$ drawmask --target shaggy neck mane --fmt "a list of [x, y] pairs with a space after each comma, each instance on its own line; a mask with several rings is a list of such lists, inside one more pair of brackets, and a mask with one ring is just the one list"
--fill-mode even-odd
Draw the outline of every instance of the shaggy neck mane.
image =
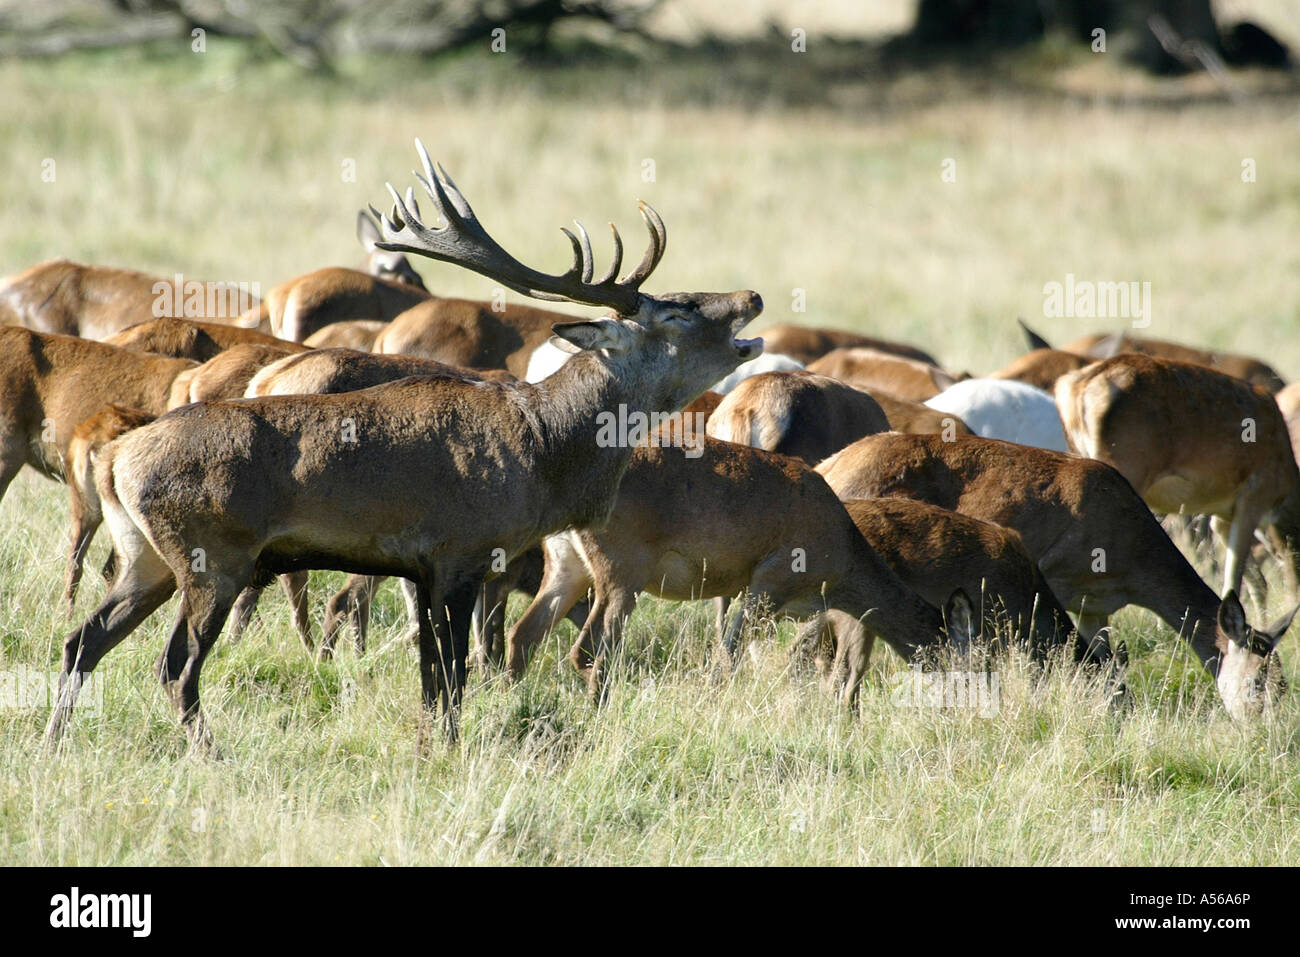
[[[606, 411], [617, 414], [620, 403], [630, 411], [649, 411], [661, 397], [647, 394], [641, 382], [592, 352], [581, 352], [541, 383], [518, 386], [522, 404], [541, 452], [541, 473], [555, 493], [547, 508], [559, 521], [557, 528], [602, 523], [611, 509], [622, 477], [630, 461], [633, 448], [617, 446], [602, 447], [597, 444], [598, 414]], [[583, 476], [580, 482], [572, 481], [575, 475]]]

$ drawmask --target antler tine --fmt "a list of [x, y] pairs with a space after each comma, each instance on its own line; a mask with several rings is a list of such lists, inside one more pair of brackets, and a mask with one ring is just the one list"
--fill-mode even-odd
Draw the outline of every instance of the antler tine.
[[657, 266], [663, 255], [666, 245], [666, 229], [657, 213], [644, 201], [638, 203], [638, 208], [650, 234], [650, 243], [641, 261], [633, 271], [621, 281], [621, 285], [637, 287], [650, 275]]
[[597, 281], [597, 285], [604, 285], [615, 280], [622, 263], [623, 247], [621, 238], [613, 222], [608, 224], [611, 230], [614, 244], [614, 253], [611, 265], [605, 274]]
[[574, 222], [581, 238], [583, 262], [581, 280], [585, 284], [590, 284], [594, 271], [594, 259], [589, 235], [579, 220]]
[[417, 222], [422, 221], [418, 203], [415, 196], [413, 188], [408, 186], [405, 197], [406, 203]]
[[391, 183], [386, 183], [385, 186], [393, 200], [394, 205], [391, 217], [383, 217], [384, 233], [388, 233], [387, 226], [393, 226], [396, 233], [415, 235], [412, 232], [412, 218], [403, 200]]
[[[590, 278], [586, 268], [586, 260], [582, 246], [578, 238], [567, 227], [561, 227], [561, 231], [566, 235], [572, 245], [574, 258], [571, 267], [563, 274], [563, 278], [579, 278], [585, 275]], [[586, 282], [586, 278], [580, 281]]]

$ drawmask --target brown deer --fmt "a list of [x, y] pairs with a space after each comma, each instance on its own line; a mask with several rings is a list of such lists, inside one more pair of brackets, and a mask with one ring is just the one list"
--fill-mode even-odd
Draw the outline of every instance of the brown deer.
[[[249, 397], [284, 394], [331, 393], [349, 391], [416, 374], [461, 374], [467, 377], [513, 381], [508, 373], [490, 370], [479, 371], [461, 370], [419, 356], [362, 354], [333, 350], [321, 350], [310, 355], [282, 362], [264, 372], [248, 389]], [[485, 583], [474, 610], [474, 632], [479, 638], [479, 664], [481, 668], [501, 664], [504, 646], [504, 602], [514, 590], [534, 594], [541, 572], [541, 549], [532, 549], [506, 567], [505, 573]], [[350, 621], [358, 651], [364, 652], [368, 630], [369, 610], [376, 589], [384, 577], [350, 575], [342, 588], [327, 601], [320, 652], [325, 658], [332, 654], [340, 627]], [[248, 590], [241, 597], [232, 614], [231, 639], [235, 640], [246, 624], [256, 603], [257, 590]], [[683, 422], [697, 422], [696, 414], [706, 420], [722, 397], [707, 390], [683, 411]], [[306, 599], [306, 578], [301, 572], [281, 577], [287, 593]], [[402, 589], [415, 633], [418, 628], [414, 585], [403, 578]], [[304, 643], [311, 647], [310, 632], [304, 634]]]
[[104, 340], [107, 344], [137, 352], [144, 352], [205, 362], [233, 346], [251, 344], [279, 348], [287, 352], [304, 351], [307, 347], [268, 335], [257, 330], [223, 324], [164, 317], [136, 324]]
[[419, 303], [395, 318], [376, 338], [372, 348], [377, 353], [418, 355], [452, 365], [479, 370], [502, 369], [521, 379], [525, 378], [530, 357], [537, 348], [550, 339], [554, 323], [573, 320], [573, 316], [530, 306], [507, 304], [498, 312], [490, 302], [442, 298]]
[[357, 234], [368, 254], [362, 271], [338, 267], [322, 268], [280, 284], [270, 289], [256, 312], [247, 318], [246, 323], [283, 339], [300, 343], [331, 323], [353, 320], [390, 320], [414, 305], [431, 297], [423, 282], [403, 254], [383, 248], [377, 225], [363, 210], [358, 216]]
[[37, 265], [0, 282], [0, 325], [18, 325], [37, 332], [103, 340], [129, 326], [164, 315], [238, 324], [246, 322], [245, 311], [257, 309], [258, 301], [245, 287], [227, 283], [190, 283], [119, 268], [80, 264], [62, 258]]
[[939, 365], [933, 356], [921, 350], [907, 345], [840, 330], [782, 324], [770, 326], [762, 331], [766, 351], [770, 353], [781, 353], [789, 355], [806, 365], [839, 348], [865, 347], [932, 365]]
[[[958, 589], [976, 600], [974, 637], [998, 648], [1006, 635], [1027, 647], [1035, 659], [1044, 660], [1054, 648], [1066, 647], [1076, 661], [1086, 660], [1086, 646], [1078, 637], [1064, 607], [1060, 604], [1015, 531], [932, 505], [903, 498], [847, 500], [844, 507], [865, 540], [906, 585], [931, 604], [941, 602]], [[875, 637], [848, 614], [832, 611], [825, 614], [825, 622], [815, 620], [802, 631], [799, 645], [829, 630], [838, 673], [860, 673], [866, 669]]]
[[[1122, 330], [1118, 333], [1086, 335], [1062, 346], [1061, 351], [1087, 357], [1095, 361], [1123, 353], [1136, 353], [1206, 366], [1247, 381], [1272, 393], [1278, 392], [1285, 383], [1275, 370], [1258, 359], [1240, 354], [1212, 352], [1164, 340], [1135, 337]], [[1031, 349], [1052, 348], [1045, 340], [1021, 321], [1020, 324], [1028, 339]]]
[[724, 397], [709, 421], [707, 429], [711, 437], [799, 457], [813, 465], [864, 435], [887, 431], [931, 431], [949, 434], [969, 434], [969, 430], [959, 418], [880, 393], [873, 394], [831, 378], [806, 371], [764, 373], [747, 379]]
[[182, 372], [174, 380], [167, 408], [171, 409], [191, 402], [239, 398], [243, 396], [253, 376], [263, 368], [279, 360], [299, 353], [296, 344], [281, 340], [272, 340], [277, 344], [249, 343], [232, 346], [194, 368]]
[[965, 435], [974, 433], [960, 416], [947, 412], [941, 412], [922, 403], [900, 399], [883, 392], [868, 392], [885, 413], [892, 431], [915, 434]]
[[798, 457], [812, 465], [864, 435], [890, 430], [890, 422], [872, 395], [831, 378], [804, 371], [764, 373], [748, 378], [725, 396], [709, 419], [706, 434], [718, 439]]
[[640, 263], [620, 281], [621, 243], [616, 230], [614, 263], [596, 279], [590, 242], [571, 236], [575, 262], [560, 276], [538, 272], [510, 256], [486, 233], [462, 194], [416, 141], [425, 174], [419, 178], [446, 226], [432, 229], [421, 220], [410, 188], [404, 201], [390, 185], [395, 210], [381, 219], [384, 248], [464, 265], [526, 295], [603, 306], [615, 315], [555, 325], [554, 333], [584, 351], [540, 385], [471, 381], [462, 376], [415, 377], [340, 395], [279, 396], [183, 406], [103, 448], [96, 479], [117, 558], [118, 573], [101, 606], [65, 640], [60, 694], [47, 728], [47, 741], [59, 741], [84, 675], [177, 589], [181, 610], [156, 671], [194, 743], [209, 743], [197, 691], [202, 667], [238, 594], [250, 583], [274, 574], [316, 567], [407, 578], [417, 581], [421, 698], [428, 712], [441, 703], [447, 735], [454, 738], [465, 674], [470, 618], [478, 586], [496, 556], [513, 559], [549, 533], [602, 522], [609, 513], [633, 449], [597, 440], [600, 413], [679, 410], [726, 373], [763, 350], [761, 340], [737, 340], [734, 333], [762, 311], [755, 292], [646, 294], [639, 291], [664, 254], [667, 233], [657, 213], [641, 203], [651, 242]]
[[[746, 594], [740, 611], [726, 631], [723, 644], [733, 662], [746, 621], [763, 601], [775, 611], [802, 618], [834, 608], [863, 623], [907, 660], [943, 639], [945, 614], [907, 587], [868, 545], [826, 483], [803, 463], [786, 456], [706, 438], [698, 452], [655, 444], [637, 449], [624, 475], [613, 510], [603, 527], [580, 528], [545, 539], [545, 572], [535, 599], [507, 637], [507, 665], [511, 678], [521, 677], [532, 649], [591, 587], [595, 596], [587, 620], [570, 653], [571, 664], [586, 676], [592, 694], [601, 694], [608, 662], [641, 591], [680, 601]], [[961, 592], [943, 596], [949, 624], [960, 622], [954, 642], [969, 641], [970, 600]], [[843, 691], [846, 704], [854, 702], [863, 672], [851, 669]], [[737, 522], [734, 518], [738, 501], [762, 520]]]
[[864, 347], [855, 347], [834, 350], [807, 365], [807, 371], [834, 378], [853, 386], [873, 392], [883, 392], [902, 399], [921, 402], [933, 397], [956, 382], [958, 378], [934, 365]]
[[1170, 540], [1136, 491], [1114, 468], [1091, 459], [979, 437], [960, 437], [949, 443], [936, 436], [885, 433], [861, 439], [817, 467], [842, 500], [894, 496], [919, 500], [1017, 530], [1060, 603], [1078, 615], [1078, 631], [1093, 646], [1111, 614], [1130, 603], [1150, 609], [1186, 640], [1206, 670], [1215, 678], [1228, 713], [1241, 718], [1260, 704], [1272, 651], [1290, 624], [1294, 611], [1266, 630], [1250, 628], [1235, 592], [1220, 600], [1200, 578]]
[[44, 334], [17, 327], [0, 327], [0, 432], [0, 499], [25, 463], [52, 480], [65, 481], [71, 439], [77, 425], [107, 405], [114, 403], [160, 415], [167, 407], [174, 378], [197, 365], [192, 361], [130, 351], [74, 336]]
[[1211, 515], [1220, 527], [1229, 522], [1223, 593], [1240, 592], [1244, 568], [1261, 521], [1300, 486], [1300, 477], [1285, 420], [1273, 396], [1260, 387], [1205, 366], [1126, 352], [1064, 376], [1056, 383], [1056, 401], [1071, 450], [1114, 466], [1155, 512]]
[[1067, 373], [1076, 371], [1098, 360], [1064, 351], [1048, 348], [1039, 348], [1019, 357], [994, 373], [988, 378], [1016, 380], [1049, 392], [1053, 390], [1058, 379]]

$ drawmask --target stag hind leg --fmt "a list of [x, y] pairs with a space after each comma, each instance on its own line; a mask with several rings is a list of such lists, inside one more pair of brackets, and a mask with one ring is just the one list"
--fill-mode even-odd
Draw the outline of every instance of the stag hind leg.
[[514, 585], [513, 578], [504, 575], [489, 582], [485, 582], [476, 600], [473, 615], [473, 631], [476, 638], [476, 655], [475, 666], [481, 674], [487, 674], [491, 670], [497, 670], [503, 665], [505, 657], [505, 618], [507, 601]]
[[68, 722], [82, 683], [107, 653], [136, 628], [175, 591], [175, 582], [172, 570], [137, 531], [128, 543], [133, 553], [124, 557], [120, 572], [99, 607], [65, 639], [58, 695], [46, 731], [47, 746], [57, 747]]
[[156, 673], [169, 699], [175, 708], [194, 748], [203, 752], [211, 749], [211, 736], [201, 711], [199, 696], [199, 682], [202, 666], [216, 641], [235, 602], [251, 577], [254, 563], [248, 560], [223, 560], [217, 572], [215, 563], [210, 571], [194, 572], [187, 567], [181, 574], [181, 605], [166, 646], [156, 665]]

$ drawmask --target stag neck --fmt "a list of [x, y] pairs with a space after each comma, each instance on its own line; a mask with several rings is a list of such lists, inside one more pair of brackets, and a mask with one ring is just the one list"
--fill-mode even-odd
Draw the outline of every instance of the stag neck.
[[[519, 386], [528, 396], [528, 416], [536, 440], [547, 461], [561, 463], [553, 482], [549, 507], [566, 514], [582, 514], [588, 522], [566, 522], [576, 526], [603, 521], [604, 515], [585, 515], [586, 502], [599, 501], [612, 508], [614, 493], [632, 456], [633, 447], [625, 443], [606, 444], [598, 441], [600, 413], [652, 412], [656, 396], [647, 396], [637, 381], [620, 377], [618, 370], [591, 352], [575, 354], [564, 366], [539, 383]], [[581, 482], [572, 481], [574, 475], [582, 475]]]

